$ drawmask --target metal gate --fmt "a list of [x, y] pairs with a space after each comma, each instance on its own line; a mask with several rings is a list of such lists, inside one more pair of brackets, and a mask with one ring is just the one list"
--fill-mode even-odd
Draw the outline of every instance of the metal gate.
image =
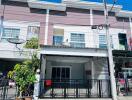
[[9, 79], [2, 78], [4, 79], [0, 79], [0, 100], [15, 100], [16, 95], [17, 91], [16, 92], [17, 88], [15, 86], [11, 87], [9, 85]]
[[117, 79], [117, 83], [116, 81], [117, 85], [117, 92], [120, 97], [120, 95], [127, 96], [132, 96], [132, 79]]

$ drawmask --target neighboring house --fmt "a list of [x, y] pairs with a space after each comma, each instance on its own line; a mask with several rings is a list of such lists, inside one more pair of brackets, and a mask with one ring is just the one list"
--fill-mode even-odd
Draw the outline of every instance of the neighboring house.
[[[95, 29], [91, 29], [93, 25], [105, 25], [104, 14], [104, 9], [103, 4], [99, 3], [79, 1], [80, 0], [69, 1], [71, 0], [65, 0], [60, 3], [51, 3], [42, 1], [34, 0], [9, 0], [2, 3], [0, 7], [1, 13], [0, 11], [1, 16], [4, 16], [3, 25], [4, 29], [1, 31], [0, 54], [0, 58], [3, 60], [10, 61], [14, 60], [15, 61], [22, 60], [26, 58], [25, 56], [21, 58], [22, 55], [13, 54], [19, 51], [14, 45], [7, 42], [7, 38], [11, 38], [18, 37], [26, 41], [33, 36], [37, 36], [35, 35], [38, 34], [39, 40], [41, 47], [40, 56], [41, 54], [41, 79], [40, 96], [50, 98], [48, 97], [59, 98], [63, 97], [75, 98], [82, 97], [88, 98], [92, 97], [107, 98], [111, 98], [111, 89], [109, 72], [106, 35], [104, 27], [100, 26]], [[132, 12], [128, 11], [122, 11], [122, 6], [118, 5], [115, 5], [112, 10], [109, 14], [109, 23], [110, 25], [109, 32], [111, 40], [111, 46], [114, 51], [127, 50], [131, 50], [131, 44], [132, 24], [131, 20]], [[22, 52], [27, 52], [23, 47], [20, 45]], [[108, 5], [108, 9], [111, 9], [112, 5]], [[36, 33], [32, 33], [34, 29]]]

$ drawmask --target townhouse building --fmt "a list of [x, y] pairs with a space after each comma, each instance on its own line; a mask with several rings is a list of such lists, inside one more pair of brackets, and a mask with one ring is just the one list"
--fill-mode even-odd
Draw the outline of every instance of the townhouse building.
[[[80, 98], [78, 97], [87, 98], [93, 97], [100, 98], [111, 98], [111, 92], [110, 75], [108, 58], [107, 41], [105, 28], [104, 5], [101, 3], [90, 2], [75, 0], [74, 1], [68, 0], [62, 0], [61, 3], [54, 3], [38, 0], [11, 0], [3, 1], [1, 0], [0, 10], [1, 18], [0, 52], [1, 66], [5, 63], [9, 62], [12, 63], [17, 61], [21, 61], [25, 59], [30, 58], [32, 50], [26, 49], [24, 48], [24, 44], [32, 37], [38, 37], [40, 46], [41, 48], [40, 52], [41, 66], [41, 78], [40, 97], [43, 98], [68, 98]], [[111, 47], [113, 51], [113, 55], [115, 64], [116, 73], [120, 73], [119, 69], [123, 69], [125, 77], [132, 75], [131, 68], [131, 50], [132, 46], [131, 42], [132, 28], [132, 11], [123, 11], [121, 5], [115, 5], [111, 11], [112, 5], [108, 4], [107, 6], [109, 11], [109, 32], [111, 40]], [[16, 37], [25, 41], [19, 45], [8, 42], [9, 38], [16, 38]], [[9, 63], [8, 63], [6, 67], [10, 67]]]

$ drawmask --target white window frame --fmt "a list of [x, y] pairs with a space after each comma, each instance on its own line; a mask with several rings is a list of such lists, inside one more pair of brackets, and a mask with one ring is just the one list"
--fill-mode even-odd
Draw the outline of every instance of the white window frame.
[[[71, 32], [70, 35], [70, 43], [84, 43], [85, 46], [83, 47], [86, 47], [86, 44], [85, 33], [81, 32], [83, 33], [79, 32]], [[76, 42], [78, 41], [72, 41], [71, 39], [71, 35], [74, 34], [80, 34], [84, 35], [84, 42], [79, 42], [81, 41]]]
[[[70, 70], [70, 74], [69, 79], [71, 79], [71, 73], [72, 67], [70, 66], [52, 66], [51, 68], [51, 72], [52, 74], [52, 69], [55, 68], [69, 68]], [[51, 73], [51, 77], [52, 79], [52, 75]]]
[[[107, 37], [105, 33], [99, 33], [98, 35], [98, 39], [99, 43], [98, 41], [99, 45], [99, 49], [100, 47], [101, 44], [103, 45], [106, 45], [106, 49], [107, 47]], [[105, 40], [104, 41], [106, 42], [103, 43], [100, 43], [100, 36], [103, 35], [105, 36]]]
[[4, 29], [18, 29], [19, 31], [18, 38], [20, 35], [21, 31], [20, 27], [4, 27], [3, 32], [1, 36], [1, 40], [4, 39], [15, 38], [13, 37], [5, 37], [3, 36], [4, 32]]
[[[39, 36], [40, 31], [40, 27], [38, 26], [31, 26], [33, 25], [27, 27], [27, 34], [26, 39], [29, 40], [34, 37], [38, 38]], [[29, 32], [32, 31], [28, 28], [33, 28], [34, 27], [38, 28], [38, 34], [34, 33], [30, 34]], [[36, 35], [36, 36], [35, 37], [35, 35]]]

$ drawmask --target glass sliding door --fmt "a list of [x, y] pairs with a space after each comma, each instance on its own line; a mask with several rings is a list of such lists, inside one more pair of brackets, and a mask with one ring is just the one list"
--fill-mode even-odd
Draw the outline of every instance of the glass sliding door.
[[70, 68], [64, 67], [53, 67], [52, 70], [52, 79], [59, 80], [65, 80], [70, 79]]
[[53, 67], [52, 70], [52, 80], [54, 84], [54, 87], [59, 88], [63, 88], [67, 85], [69, 84], [70, 74], [70, 68], [62, 67]]

